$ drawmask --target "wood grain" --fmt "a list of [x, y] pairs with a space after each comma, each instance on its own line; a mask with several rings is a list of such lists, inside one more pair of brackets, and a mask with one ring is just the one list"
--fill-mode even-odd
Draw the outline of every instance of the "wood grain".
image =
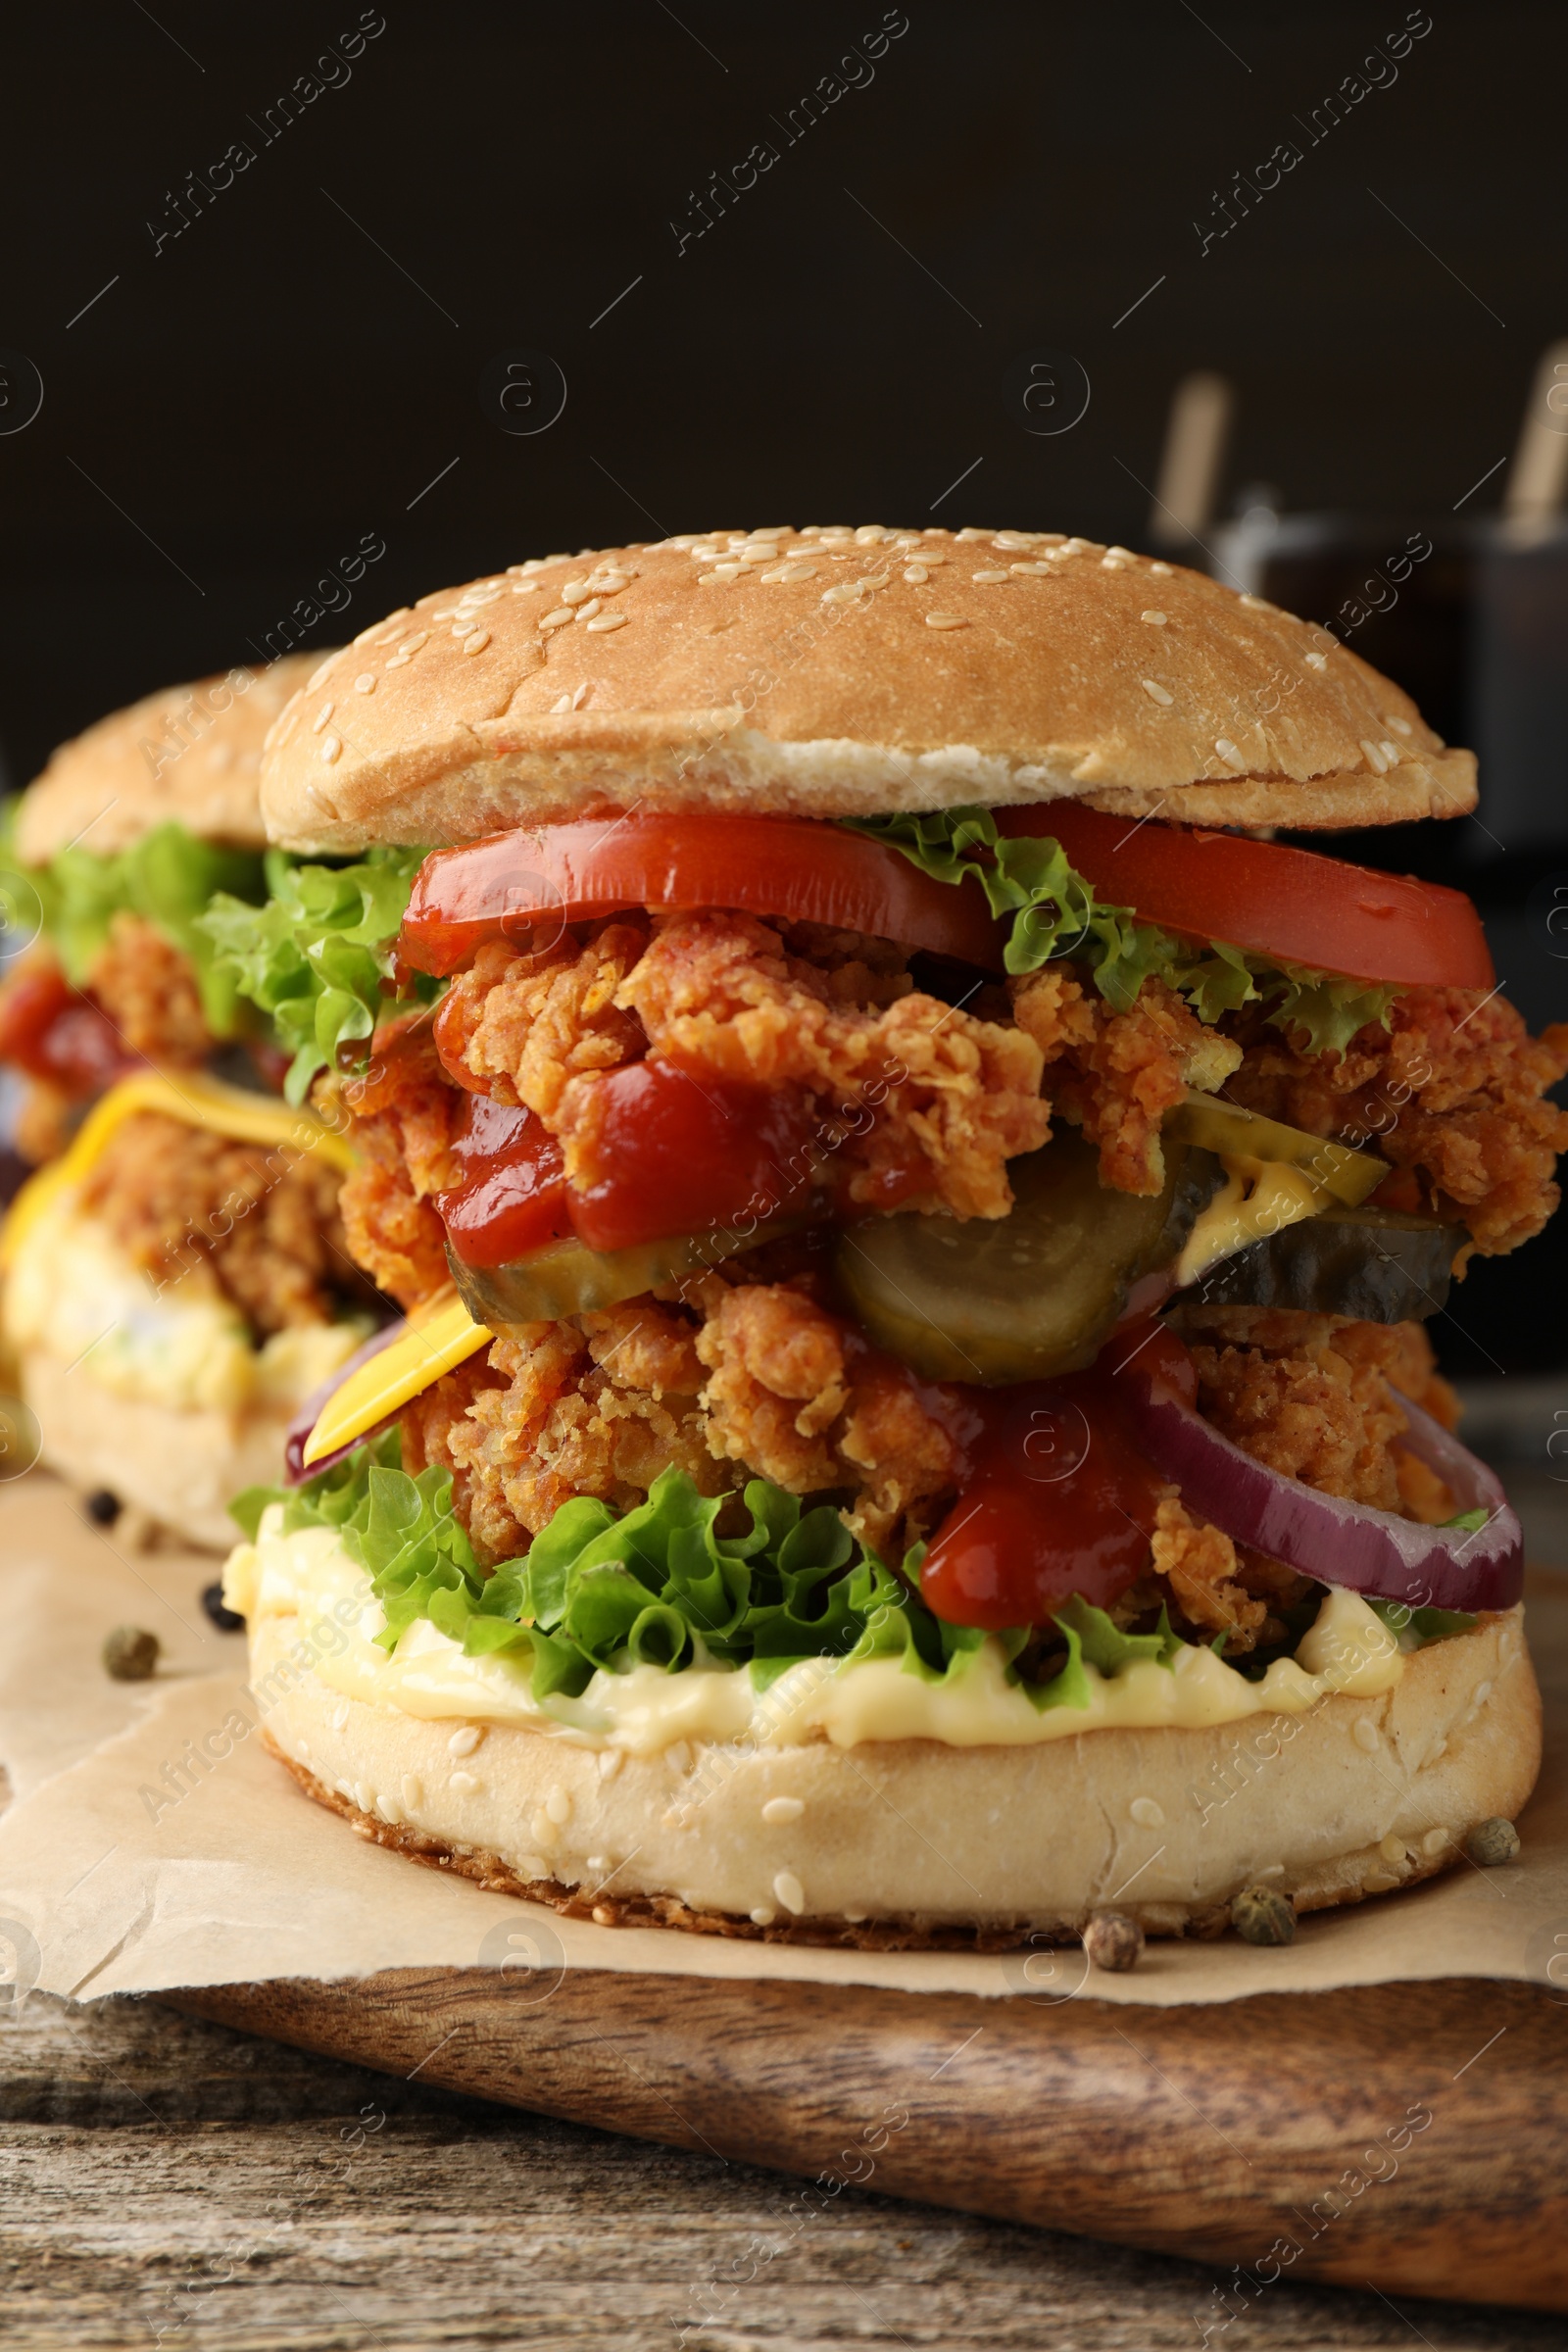
[[[405, 2082], [123, 1998], [78, 2008], [35, 1995], [0, 2037], [0, 2340], [22, 2352], [119, 2346], [180, 2352], [489, 2352], [493, 2346], [675, 2352], [682, 2331], [696, 2352], [1194, 2352], [1216, 2273], [1192, 2263], [879, 2195], [876, 2180], [802, 2209], [797, 2182], [779, 2175], [466, 2098], [430, 2083], [430, 2067]], [[1557, 2352], [1564, 2330], [1556, 2319], [1302, 2283], [1289, 2274], [1210, 2346], [1218, 2352], [1386, 2352], [1426, 2343], [1437, 2352]]]
[[887, 1990], [571, 1972], [556, 1983], [476, 1971], [397, 1971], [355, 1984], [230, 1986], [172, 1996], [182, 2008], [379, 2070], [733, 2161], [867, 2183], [884, 2193], [1235, 2266], [1251, 2275], [1231, 2305], [1239, 2313], [1286, 2277], [1366, 2284], [1399, 2296], [1447, 2297], [1556, 2311], [1568, 2308], [1568, 2113], [1561, 2095], [1568, 2011], [1532, 1986], [1456, 1981], [1171, 2010], [892, 1993]]

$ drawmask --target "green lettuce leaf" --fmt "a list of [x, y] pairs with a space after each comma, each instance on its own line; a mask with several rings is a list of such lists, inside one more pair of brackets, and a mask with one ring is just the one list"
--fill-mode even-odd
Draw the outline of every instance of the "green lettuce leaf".
[[1199, 1018], [1208, 1026], [1248, 1003], [1267, 1004], [1266, 1020], [1299, 1035], [1311, 1054], [1343, 1051], [1356, 1032], [1372, 1020], [1385, 1025], [1396, 990], [1272, 960], [1217, 942], [1195, 943], [1138, 919], [1131, 909], [1101, 902], [1054, 838], [1002, 838], [988, 809], [969, 808], [913, 815], [902, 814], [843, 820], [850, 828], [890, 844], [934, 879], [956, 885], [972, 876], [984, 890], [994, 916], [1014, 918], [1003, 958], [1008, 974], [1022, 975], [1063, 956], [1088, 964], [1100, 992], [1117, 1012], [1131, 1008], [1146, 978], [1158, 977], [1186, 998]]
[[1473, 1630], [1478, 1621], [1477, 1615], [1428, 1606], [1412, 1607], [1406, 1604], [1368, 1595], [1368, 1605], [1387, 1627], [1397, 1635], [1414, 1633], [1418, 1645]]
[[[233, 1037], [244, 1023], [235, 976], [223, 965], [200, 919], [217, 893], [253, 906], [267, 896], [262, 854], [226, 848], [196, 838], [172, 818], [161, 824], [124, 851], [102, 857], [84, 846], [68, 847], [42, 867], [21, 868], [39, 895], [44, 930], [74, 987], [84, 987], [117, 913], [129, 910], [150, 922], [192, 964], [207, 1025], [220, 1038]], [[10, 823], [0, 833], [0, 860], [10, 858]]]
[[[514, 1652], [528, 1664], [534, 1697], [580, 1694], [595, 1673], [651, 1664], [672, 1673], [697, 1665], [746, 1669], [760, 1690], [804, 1659], [890, 1660], [931, 1682], [960, 1673], [988, 1637], [936, 1619], [917, 1594], [922, 1546], [915, 1546], [898, 1576], [855, 1540], [827, 1505], [804, 1510], [796, 1497], [763, 1480], [746, 1486], [747, 1531], [721, 1538], [715, 1532], [723, 1498], [703, 1497], [688, 1475], [671, 1467], [657, 1479], [644, 1503], [619, 1515], [598, 1499], [577, 1496], [561, 1507], [522, 1558], [482, 1571], [453, 1512], [450, 1476], [434, 1469], [406, 1474], [395, 1428], [293, 1491], [251, 1489], [229, 1507], [252, 1540], [269, 1503], [282, 1501], [284, 1530], [330, 1526], [368, 1575], [388, 1621], [376, 1640], [389, 1650], [416, 1620], [427, 1619], [471, 1656]], [[1088, 1706], [1087, 1664], [1111, 1675], [1138, 1658], [1169, 1664], [1182, 1645], [1164, 1621], [1150, 1635], [1126, 1636], [1099, 1609], [1076, 1597], [1056, 1615], [1068, 1651], [1046, 1682], [1020, 1684], [1036, 1707]], [[1029, 1638], [1021, 1627], [999, 1637], [1010, 1663]]]
[[[294, 1054], [284, 1091], [289, 1102], [301, 1102], [318, 1071], [337, 1064], [342, 1046], [369, 1038], [383, 1009], [393, 972], [393, 950], [416, 873], [426, 853], [418, 848], [373, 848], [358, 863], [336, 866], [301, 862], [286, 852], [272, 851], [266, 858], [267, 902], [259, 906], [220, 892], [199, 921], [217, 961], [238, 992], [270, 1016], [281, 1044]], [[441, 985], [416, 975], [416, 1001], [432, 1002]]]

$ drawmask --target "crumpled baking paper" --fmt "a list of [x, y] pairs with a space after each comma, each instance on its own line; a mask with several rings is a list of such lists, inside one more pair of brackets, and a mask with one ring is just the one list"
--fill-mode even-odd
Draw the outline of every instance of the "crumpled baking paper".
[[[85, 1521], [73, 1494], [37, 1470], [0, 1492], [0, 1749], [14, 1796], [0, 1823], [0, 2007], [31, 1986], [79, 1999], [285, 1978], [339, 1980], [398, 1967], [524, 1966], [880, 1985], [909, 1991], [956, 1990], [1053, 2003], [1075, 1996], [1159, 2006], [1449, 1976], [1536, 1980], [1568, 1996], [1568, 1577], [1536, 1576], [1528, 1592], [1527, 1629], [1546, 1705], [1546, 1757], [1540, 1788], [1521, 1820], [1522, 1857], [1501, 1869], [1461, 1868], [1398, 1895], [1303, 1919], [1292, 1947], [1152, 1940], [1131, 1974], [1091, 1974], [1082, 1951], [860, 1953], [576, 1922], [419, 1866], [355, 1836], [343, 1821], [308, 1799], [251, 1728], [243, 1636], [218, 1633], [199, 1600], [219, 1570], [213, 1556], [167, 1549], [136, 1554]], [[156, 1678], [139, 1686], [111, 1682], [99, 1661], [104, 1634], [122, 1622], [156, 1631], [165, 1651]], [[205, 1740], [222, 1756], [198, 1768]]]

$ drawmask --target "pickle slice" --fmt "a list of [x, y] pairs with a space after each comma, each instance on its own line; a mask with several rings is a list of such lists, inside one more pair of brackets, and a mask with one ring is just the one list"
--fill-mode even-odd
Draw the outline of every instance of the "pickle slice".
[[1049, 1377], [1089, 1365], [1123, 1310], [1131, 1284], [1176, 1257], [1198, 1214], [1219, 1184], [1218, 1164], [1206, 1151], [1166, 1143], [1166, 1186], [1156, 1198], [1134, 1197], [1101, 1185], [1097, 1149], [1070, 1129], [1008, 1167], [1016, 1202], [1005, 1219], [987, 1220], [910, 1213], [869, 1219], [843, 1232], [834, 1261], [838, 1281], [872, 1342], [925, 1377], [990, 1386]]
[[1332, 1197], [1352, 1206], [1359, 1205], [1389, 1172], [1388, 1163], [1378, 1157], [1311, 1135], [1211, 1096], [1192, 1091], [1167, 1118], [1163, 1134], [1220, 1154], [1283, 1162], [1301, 1168]]
[[1196, 1304], [1297, 1308], [1384, 1323], [1423, 1319], [1439, 1311], [1446, 1301], [1454, 1256], [1466, 1238], [1464, 1228], [1376, 1207], [1329, 1207], [1235, 1253], [1201, 1276], [1185, 1297]]
[[523, 1259], [491, 1268], [466, 1264], [448, 1243], [447, 1259], [457, 1289], [472, 1317], [490, 1327], [562, 1319], [601, 1309], [706, 1269], [722, 1260], [803, 1227], [809, 1219], [790, 1216], [753, 1225], [748, 1233], [737, 1224], [657, 1241], [613, 1252], [596, 1252], [575, 1239], [555, 1244]]

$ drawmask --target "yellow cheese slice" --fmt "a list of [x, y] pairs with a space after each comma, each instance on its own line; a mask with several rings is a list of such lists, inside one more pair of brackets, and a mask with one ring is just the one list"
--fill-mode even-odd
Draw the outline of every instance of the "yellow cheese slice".
[[1180, 1288], [1196, 1282], [1210, 1266], [1241, 1250], [1331, 1205], [1335, 1197], [1326, 1186], [1315, 1183], [1302, 1167], [1281, 1161], [1266, 1161], [1242, 1155], [1222, 1154], [1226, 1184], [1196, 1220], [1175, 1270]]
[[356, 1440], [492, 1340], [490, 1328], [474, 1322], [461, 1298], [451, 1292], [441, 1294], [411, 1315], [403, 1335], [363, 1364], [333, 1392], [303, 1449], [306, 1467]]
[[308, 1110], [199, 1073], [147, 1070], [117, 1083], [93, 1106], [65, 1153], [33, 1176], [19, 1192], [0, 1233], [0, 1271], [9, 1265], [37, 1217], [60, 1194], [81, 1184], [124, 1121], [139, 1112], [155, 1112], [232, 1139], [304, 1152], [318, 1152], [328, 1164], [346, 1173], [357, 1158], [347, 1139]]

